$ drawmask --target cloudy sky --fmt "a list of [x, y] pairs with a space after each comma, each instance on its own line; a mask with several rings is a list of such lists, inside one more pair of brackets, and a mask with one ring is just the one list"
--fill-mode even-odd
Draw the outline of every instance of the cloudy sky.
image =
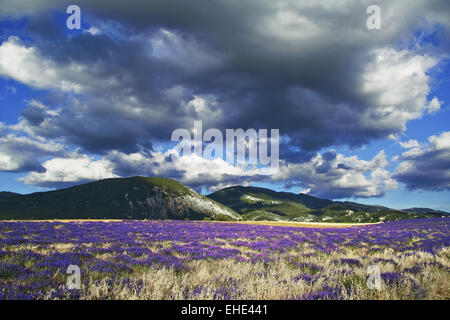
[[[234, 1], [155, 0], [99, 1], [4, 0], [0, 8], [0, 190], [25, 193], [69, 186], [103, 178], [142, 175], [174, 178], [204, 193], [235, 184], [262, 186], [323, 197], [404, 208], [418, 206], [450, 211], [450, 23], [450, 2], [445, 0], [324, 1], [306, 0], [284, 1], [258, 0]], [[261, 168], [236, 166], [219, 159], [210, 160], [193, 155], [171, 161], [170, 155], [174, 146], [170, 141], [171, 132], [178, 128], [192, 128], [195, 120], [202, 120], [204, 128], [280, 129], [280, 168], [269, 173]], [[77, 4], [81, 9], [81, 30], [69, 30], [66, 26], [68, 4]], [[368, 5], [378, 5], [381, 10], [381, 29], [369, 30], [366, 23]]]

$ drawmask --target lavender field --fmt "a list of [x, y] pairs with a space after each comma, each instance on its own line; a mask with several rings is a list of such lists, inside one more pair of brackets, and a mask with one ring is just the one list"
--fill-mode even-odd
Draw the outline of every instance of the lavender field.
[[[0, 222], [0, 299], [450, 299], [450, 218], [409, 220], [364, 226], [343, 228], [304, 228], [225, 223], [181, 221], [109, 221], [33, 222]], [[67, 288], [67, 269], [69, 265], [79, 266], [81, 273], [81, 289]], [[368, 266], [380, 268], [381, 288], [367, 288]]]

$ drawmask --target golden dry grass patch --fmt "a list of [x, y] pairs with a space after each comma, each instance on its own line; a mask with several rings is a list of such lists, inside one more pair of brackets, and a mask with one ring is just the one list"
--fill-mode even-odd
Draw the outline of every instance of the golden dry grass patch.
[[278, 226], [289, 227], [310, 228], [342, 228], [363, 226], [376, 224], [380, 223], [337, 223], [315, 222], [306, 222], [284, 221], [209, 221], [207, 222], [221, 223], [225, 223], [248, 224], [255, 225]]

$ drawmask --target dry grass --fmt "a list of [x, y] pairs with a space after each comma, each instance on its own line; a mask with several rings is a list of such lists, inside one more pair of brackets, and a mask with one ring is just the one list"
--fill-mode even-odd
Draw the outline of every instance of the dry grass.
[[313, 228], [339, 228], [354, 227], [374, 224], [378, 223], [336, 223], [314, 222], [302, 222], [280, 221], [212, 221], [218, 223], [231, 223], [246, 224], [257, 225], [280, 226], [290, 227]]
[[[282, 254], [279, 259], [269, 264], [240, 262], [230, 259], [193, 261], [189, 263], [189, 271], [180, 273], [169, 269], [146, 269], [134, 274], [132, 278], [136, 282], [141, 281], [143, 289], [129, 288], [119, 283], [111, 286], [106, 279], [99, 282], [90, 281], [84, 288], [84, 299], [149, 299], [153, 300], [164, 299], [218, 299], [222, 298], [241, 299], [261, 299], [265, 300], [297, 298], [305, 294], [321, 291], [324, 286], [343, 288], [340, 298], [357, 300], [362, 299], [450, 299], [450, 280], [448, 270], [431, 266], [425, 267], [421, 273], [413, 275], [405, 274], [403, 280], [395, 285], [383, 284], [380, 290], [369, 290], [366, 285], [367, 267], [374, 258], [392, 259], [398, 264], [397, 268], [405, 269], [419, 263], [437, 261], [432, 255], [422, 252], [406, 257], [386, 250], [371, 257], [361, 258], [360, 254], [352, 251], [309, 257], [298, 256], [296, 260], [301, 263], [310, 263], [325, 267], [323, 271], [315, 272], [315, 281], [293, 280], [298, 274], [308, 273], [291, 264]], [[357, 258], [364, 263], [361, 267], [352, 267], [336, 262], [342, 258]], [[445, 249], [436, 256], [438, 261], [449, 267], [449, 250]], [[389, 263], [379, 263], [381, 272], [393, 272], [395, 267]], [[423, 289], [423, 294], [417, 291], [418, 286]], [[229, 296], [221, 295], [224, 290]]]

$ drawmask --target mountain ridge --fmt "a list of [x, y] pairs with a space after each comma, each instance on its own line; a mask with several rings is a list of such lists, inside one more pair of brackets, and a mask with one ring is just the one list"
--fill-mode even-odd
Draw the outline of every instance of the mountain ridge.
[[423, 210], [399, 210], [377, 205], [368, 205], [347, 201], [335, 201], [317, 198], [306, 194], [298, 194], [287, 192], [278, 192], [270, 189], [254, 187], [232, 186], [215, 192], [208, 195], [208, 197], [230, 207], [242, 215], [244, 220], [265, 220], [288, 221], [321, 222], [379, 222], [404, 219], [409, 219], [446, 216], [450, 214], [442, 211], [424, 208], [419, 208]]
[[0, 192], [0, 220], [15, 219], [137, 219], [250, 220], [331, 222], [380, 222], [393, 220], [448, 216], [448, 212], [425, 208], [412, 208], [399, 210], [377, 205], [368, 205], [347, 201], [335, 201], [319, 198], [302, 193], [298, 194], [257, 187], [231, 186], [204, 196], [175, 180], [165, 178], [136, 176], [125, 178], [110, 178], [52, 191], [38, 192], [24, 195], [6, 191]]
[[240, 216], [231, 209], [199, 194], [193, 190], [174, 180], [164, 178], [135, 176], [137, 177], [106, 179], [52, 191], [38, 192], [26, 195], [3, 194], [0, 198], [0, 219], [63, 219], [84, 218], [147, 219], [192, 219], [197, 220], [207, 218], [227, 220], [239, 220]]

